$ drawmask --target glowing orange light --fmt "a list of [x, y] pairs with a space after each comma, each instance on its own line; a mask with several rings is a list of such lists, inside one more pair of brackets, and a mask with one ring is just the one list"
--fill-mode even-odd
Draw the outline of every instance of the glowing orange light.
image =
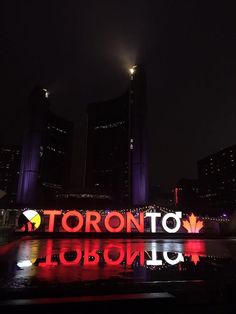
[[199, 220], [197, 220], [197, 215], [196, 217], [193, 213], [189, 216], [188, 220], [183, 220], [183, 226], [188, 232], [189, 233], [199, 233], [199, 232], [203, 227], [203, 221]]
[[192, 262], [196, 265], [200, 260], [199, 256], [196, 254], [192, 255], [191, 258]]

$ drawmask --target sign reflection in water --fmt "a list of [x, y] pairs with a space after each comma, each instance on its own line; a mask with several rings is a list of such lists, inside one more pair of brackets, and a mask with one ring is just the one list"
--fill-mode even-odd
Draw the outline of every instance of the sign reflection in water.
[[138, 277], [145, 280], [147, 275], [148, 270], [155, 270], [160, 271], [171, 268], [175, 271], [179, 272], [184, 264], [189, 263], [196, 265], [205, 254], [205, 243], [201, 240], [188, 240], [183, 242], [173, 241], [167, 241], [141, 240], [95, 239], [91, 240], [87, 239], [55, 239], [39, 240], [38, 239], [21, 242], [18, 250], [16, 263], [20, 271], [16, 273], [16, 278], [33, 278], [37, 280], [51, 282], [49, 281], [66, 282], [87, 281], [105, 279], [110, 279], [116, 277], [128, 278], [125, 274]]
[[10, 247], [6, 250], [0, 250], [0, 262], [2, 277], [1, 288], [18, 287], [22, 288], [34, 286], [49, 287], [56, 285], [74, 284], [76, 289], [78, 284], [86, 286], [88, 282], [96, 284], [96, 280], [103, 281], [105, 285], [125, 282], [125, 284], [134, 285], [138, 282], [155, 282], [160, 280], [169, 282], [193, 279], [199, 280], [208, 278], [210, 273], [215, 278], [217, 274], [226, 270], [231, 272], [230, 268], [235, 267], [236, 252], [234, 242], [225, 240], [190, 240], [164, 239], [158, 240], [146, 239], [35, 239], [30, 238], [16, 243], [14, 247]]
[[59, 249], [58, 255], [53, 255], [53, 249], [50, 244], [47, 249], [47, 256], [37, 263], [39, 267], [55, 266], [59, 264], [66, 266], [82, 265], [85, 266], [95, 266], [104, 264], [110, 266], [116, 266], [122, 264], [127, 266], [131, 266], [135, 263], [139, 266], [149, 265], [160, 266], [165, 262], [170, 265], [174, 265], [184, 261], [184, 257], [182, 253], [165, 251], [161, 252], [157, 252], [156, 248], [153, 248], [150, 252], [145, 250], [141, 242], [137, 247], [132, 247], [130, 243], [123, 244], [123, 243], [106, 244], [103, 248], [103, 250], [91, 247], [90, 243], [85, 241], [85, 244], [84, 248], [79, 247], [65, 248]]
[[[10, 291], [23, 291], [27, 288], [29, 292], [39, 291], [45, 297], [51, 294], [71, 296], [80, 293], [91, 295], [95, 293], [119, 293], [149, 291], [156, 292], [165, 290], [169, 292], [173, 289], [177, 291], [188, 291], [191, 295], [198, 296], [199, 290], [210, 285], [214, 291], [217, 282], [220, 291], [230, 285], [235, 286], [236, 280], [235, 270], [236, 264], [236, 243], [234, 239], [217, 240], [153, 239], [59, 239], [35, 239], [28, 237], [0, 248], [0, 292], [6, 294]], [[191, 294], [189, 291], [191, 285]]]

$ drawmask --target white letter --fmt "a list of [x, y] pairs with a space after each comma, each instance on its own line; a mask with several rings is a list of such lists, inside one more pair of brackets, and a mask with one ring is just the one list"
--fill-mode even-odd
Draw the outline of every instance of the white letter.
[[156, 232], [156, 219], [157, 217], [161, 217], [161, 213], [146, 213], [145, 219], [147, 217], [151, 217], [151, 232], [154, 233]]
[[[182, 212], [178, 212], [174, 213], [169, 213], [164, 216], [162, 220], [162, 226], [165, 231], [169, 233], [175, 233], [179, 230], [181, 226], [181, 222], [180, 218], [182, 218]], [[173, 228], [169, 228], [167, 225], [167, 220], [170, 218], [172, 218], [176, 220], [176, 226]]]
[[182, 253], [176, 253], [178, 254], [177, 258], [173, 260], [168, 257], [168, 252], [164, 251], [163, 254], [163, 256], [166, 262], [171, 265], [175, 265], [179, 263], [180, 262], [184, 262], [184, 258]]
[[147, 260], [146, 263], [148, 265], [157, 266], [161, 266], [162, 264], [162, 260], [157, 260], [157, 254], [156, 249], [152, 249], [152, 258], [151, 260]]

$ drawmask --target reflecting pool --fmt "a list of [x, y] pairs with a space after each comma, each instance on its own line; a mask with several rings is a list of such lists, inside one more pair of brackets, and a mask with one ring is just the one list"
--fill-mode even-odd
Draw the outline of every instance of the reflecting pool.
[[40, 296], [57, 295], [75, 295], [139, 292], [167, 291], [175, 294], [182, 294], [199, 297], [219, 293], [228, 294], [231, 288], [236, 282], [236, 240], [231, 239], [225, 240], [186, 240], [123, 239], [35, 239], [27, 237], [13, 243], [0, 247], [0, 290], [2, 298], [17, 293], [35, 294]]

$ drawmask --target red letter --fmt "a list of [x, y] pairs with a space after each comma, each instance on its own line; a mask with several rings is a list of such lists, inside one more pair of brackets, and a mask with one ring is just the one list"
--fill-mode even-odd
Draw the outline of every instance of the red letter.
[[67, 261], [65, 257], [65, 253], [69, 251], [66, 249], [65, 249], [59, 254], [59, 258], [62, 264], [66, 266], [69, 266], [79, 264], [80, 261], [82, 256], [81, 250], [77, 249], [75, 249], [76, 253], [77, 254], [75, 259], [72, 261]]
[[54, 227], [55, 217], [57, 215], [61, 215], [62, 211], [60, 210], [45, 210], [43, 211], [44, 215], [49, 215], [49, 223], [48, 232], [52, 232], [54, 231]]
[[[119, 232], [124, 228], [125, 222], [124, 217], [119, 213], [114, 211], [114, 212], [109, 213], [105, 218], [104, 222], [105, 228], [108, 230], [106, 231], [113, 232]], [[118, 218], [120, 222], [118, 226], [116, 227], [112, 227], [110, 224], [110, 220], [112, 217], [116, 217]]]
[[141, 247], [141, 245], [136, 248], [139, 250], [135, 250], [132, 255], [131, 249], [131, 245], [132, 244], [128, 243], [127, 248], [127, 266], [128, 266], [132, 265], [137, 256], [139, 256], [139, 265], [142, 266], [144, 265], [144, 249], [142, 245]]
[[129, 233], [131, 232], [131, 228], [132, 224], [133, 222], [133, 224], [136, 228], [138, 231], [139, 232], [144, 232], [144, 214], [141, 212], [140, 211], [139, 218], [139, 224], [136, 219], [133, 215], [132, 213], [127, 213], [127, 232]]
[[[65, 231], [70, 232], [77, 232], [82, 228], [83, 224], [83, 218], [81, 214], [75, 210], [74, 211], [70, 211], [65, 214], [62, 219], [62, 225]], [[72, 227], [68, 226], [67, 221], [67, 220], [70, 216], [74, 216], [78, 218], [78, 225], [76, 227]]]
[[[120, 246], [114, 245], [108, 245], [104, 250], [104, 259], [107, 264], [112, 266], [117, 265], [118, 265], [123, 261], [124, 257], [124, 248]], [[113, 260], [109, 257], [109, 253], [112, 253], [112, 249], [118, 249], [119, 255], [118, 259], [114, 260]]]
[[[93, 249], [90, 253], [88, 249], [89, 248], [85, 248], [84, 255], [84, 265], [97, 265], [99, 262], [99, 256], [97, 252], [96, 253], [96, 249]], [[89, 257], [94, 257], [94, 260], [89, 260]]]
[[[98, 224], [101, 220], [101, 216], [100, 213], [93, 211], [89, 212], [86, 212], [86, 217], [85, 232], [91, 232], [91, 231], [90, 227], [93, 226], [93, 228], [94, 228], [96, 232], [101, 232], [100, 227], [99, 228]], [[95, 219], [90, 219], [93, 217], [95, 217]]]
[[46, 245], [46, 258], [45, 262], [39, 262], [39, 265], [40, 267], [55, 266], [59, 264], [56, 262], [52, 262], [52, 240], [47, 240]]

